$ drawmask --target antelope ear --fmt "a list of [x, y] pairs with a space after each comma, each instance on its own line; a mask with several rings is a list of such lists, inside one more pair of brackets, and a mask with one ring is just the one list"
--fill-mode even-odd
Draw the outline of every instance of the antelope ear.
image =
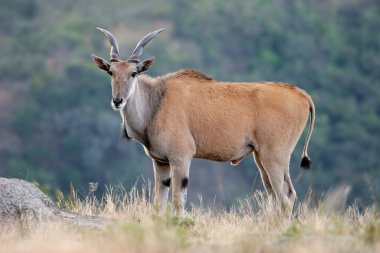
[[154, 57], [153, 57], [151, 58], [150, 58], [146, 60], [145, 60], [139, 65], [139, 69], [138, 71], [139, 73], [143, 72], [147, 70], [153, 65], [154, 61]]
[[91, 55], [94, 62], [98, 67], [99, 68], [105, 71], [110, 74], [109, 68], [110, 70], [110, 64], [105, 60], [104, 59], [93, 54]]

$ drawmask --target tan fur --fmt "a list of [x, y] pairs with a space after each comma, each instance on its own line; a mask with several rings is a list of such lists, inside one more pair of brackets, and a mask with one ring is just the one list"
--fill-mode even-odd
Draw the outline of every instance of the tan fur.
[[[269, 149], [286, 147], [288, 153], [287, 145], [292, 149], [305, 125], [309, 111], [309, 102], [310, 98], [304, 91], [283, 84], [269, 83], [228, 83], [209, 80], [181, 74], [174, 78], [170, 77], [166, 81], [166, 92], [154, 128], [159, 130], [160, 135], [181, 135], [181, 143], [172, 143], [176, 147], [185, 145], [184, 136], [190, 134], [192, 139], [187, 141], [194, 144], [194, 157], [225, 161], [238, 159], [252, 152], [247, 146], [251, 145], [257, 151], [265, 148]], [[177, 129], [178, 133], [173, 133], [173, 129]], [[187, 146], [185, 152], [189, 152]], [[171, 154], [164, 154], [165, 157]], [[169, 147], [165, 146], [161, 150]]]
[[[144, 145], [146, 152], [153, 160], [155, 172], [155, 204], [160, 206], [161, 210], [166, 208], [167, 190], [161, 183], [171, 177], [173, 204], [176, 213], [182, 214], [185, 202], [191, 158], [201, 158], [219, 161], [229, 161], [236, 166], [246, 155], [253, 154], [260, 171], [267, 193], [277, 199], [285, 216], [290, 217], [296, 196], [289, 174], [289, 163], [291, 154], [305, 126], [310, 110], [312, 113], [311, 124], [303, 155], [307, 157], [307, 146], [314, 122], [314, 106], [311, 98], [305, 91], [285, 83], [264, 82], [248, 83], [234, 83], [217, 81], [200, 72], [193, 70], [183, 70], [160, 77], [154, 78], [139, 75], [136, 93], [121, 111], [124, 124], [131, 132], [131, 136]], [[113, 95], [125, 98], [132, 85], [131, 72], [136, 71], [136, 63], [116, 62], [111, 64]], [[143, 122], [136, 119], [144, 115]]]
[[304, 91], [294, 86], [282, 83], [259, 82], [255, 83], [232, 83], [215, 81], [198, 72], [192, 71], [181, 71], [164, 77], [166, 93], [153, 127], [156, 133], [152, 137], [152, 151], [159, 157], [166, 158], [170, 161], [184, 157], [202, 158], [220, 161], [230, 161], [236, 164], [247, 155], [255, 151], [262, 165], [261, 175], [268, 181], [264, 184], [269, 194], [274, 194], [279, 201], [286, 216], [290, 217], [295, 197], [295, 191], [291, 183], [288, 173], [290, 156], [305, 126], [312, 103], [311, 97]]

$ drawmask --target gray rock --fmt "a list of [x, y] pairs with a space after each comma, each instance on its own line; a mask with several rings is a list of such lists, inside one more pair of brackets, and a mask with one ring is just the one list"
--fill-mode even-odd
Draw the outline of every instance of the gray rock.
[[105, 227], [108, 220], [101, 217], [83, 215], [58, 209], [51, 200], [34, 185], [32, 183], [19, 179], [9, 179], [0, 177], [0, 225], [11, 224], [19, 226], [23, 229], [27, 227], [31, 224], [36, 224], [48, 221], [53, 222], [63, 222], [70, 225], [85, 227], [96, 228], [101, 229]]

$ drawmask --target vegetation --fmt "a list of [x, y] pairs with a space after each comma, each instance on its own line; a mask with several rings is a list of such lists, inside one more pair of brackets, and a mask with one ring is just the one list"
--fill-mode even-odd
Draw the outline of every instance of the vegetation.
[[327, 252], [378, 252], [380, 248], [380, 232], [379, 213], [373, 208], [368, 208], [360, 213], [355, 205], [341, 212], [328, 212], [324, 207], [324, 201], [314, 207], [311, 197], [299, 204], [295, 212], [295, 216], [291, 223], [286, 223], [276, 215], [275, 208], [272, 203], [263, 198], [262, 193], [256, 192], [255, 197], [245, 199], [229, 211], [216, 211], [200, 206], [195, 207], [188, 213], [186, 218], [179, 219], [168, 214], [166, 217], [157, 216], [144, 192], [138, 192], [135, 187], [128, 193], [123, 190], [110, 189], [103, 199], [99, 202], [90, 196], [83, 201], [77, 200], [68, 202], [70, 210], [88, 214], [99, 214], [115, 220], [104, 230], [76, 229], [57, 223], [48, 222], [37, 226], [31, 226], [29, 232], [22, 235], [16, 232], [14, 225], [0, 233], [0, 243], [2, 252], [52, 252], [84, 252]]
[[[121, 54], [127, 57], [140, 37], [154, 29], [165, 26], [169, 29], [145, 49], [144, 56], [156, 56], [156, 62], [149, 74], [157, 75], [183, 68], [197, 68], [217, 79], [237, 81], [281, 81], [295, 84], [306, 90], [313, 96], [317, 111], [316, 126], [309, 151], [314, 167], [309, 173], [298, 170], [302, 144], [297, 146], [292, 161], [292, 177], [298, 179], [295, 185], [301, 200], [309, 187], [320, 193], [339, 183], [352, 184], [351, 203], [355, 198], [361, 208], [379, 201], [380, 171], [380, 82], [380, 34], [378, 29], [380, 22], [380, 1], [336, 0], [315, 1], [251, 0], [234, 2], [225, 0], [195, 1], [179, 0], [175, 1], [83, 0], [77, 1], [3, 0], [0, 12], [0, 140], [0, 176], [21, 178], [39, 182], [49, 193], [58, 188], [67, 194], [70, 182], [84, 190], [89, 182], [99, 182], [99, 195], [105, 191], [104, 185], [119, 183], [130, 189], [139, 177], [152, 178], [150, 161], [136, 142], [126, 143], [119, 139], [119, 115], [108, 106], [111, 98], [108, 77], [94, 66], [90, 58], [91, 52], [108, 57], [109, 48], [104, 38], [94, 27], [99, 26], [109, 29], [118, 37], [121, 45]], [[236, 199], [250, 193], [260, 185], [258, 173], [250, 157], [233, 169], [224, 164], [195, 161], [192, 166], [189, 195], [189, 201], [195, 201], [201, 193], [206, 204], [223, 207], [236, 203]], [[255, 224], [258, 218], [250, 217], [247, 222], [256, 226], [243, 225], [245, 218], [225, 213], [212, 215], [207, 211], [195, 220], [196, 227], [209, 217], [214, 222], [209, 225], [222, 231], [229, 230], [222, 221], [231, 220], [235, 227], [244, 226], [246, 234], [239, 241], [249, 249], [263, 237], [269, 238], [276, 234], [279, 241], [284, 231]], [[211, 251], [213, 241], [238, 239], [228, 233], [224, 237], [215, 230], [189, 228], [186, 232], [186, 240], [204, 240]], [[301, 222], [312, 223], [312, 229], [330, 229], [328, 223], [335, 224], [332, 217], [320, 216], [316, 212]], [[351, 216], [343, 215], [343, 226], [349, 226], [355, 233], [364, 230], [368, 221], [366, 214], [353, 223], [344, 223]], [[309, 241], [307, 229], [298, 224], [293, 231], [301, 231], [295, 242], [306, 245]], [[156, 229], [163, 224], [146, 217], [144, 223], [135, 227], [143, 233], [151, 226]], [[86, 234], [79, 232], [72, 236], [85, 238], [78, 246], [91, 243]], [[127, 235], [130, 228], [117, 227], [109, 228]], [[175, 225], [165, 236], [177, 237]], [[328, 239], [317, 235], [312, 244], [320, 240], [327, 244]], [[62, 230], [64, 240], [70, 240], [71, 236]], [[268, 235], [259, 235], [261, 229], [268, 231]], [[127, 241], [115, 244], [122, 248]], [[344, 239], [349, 241], [349, 234], [343, 234]], [[113, 241], [121, 239], [119, 235]]]

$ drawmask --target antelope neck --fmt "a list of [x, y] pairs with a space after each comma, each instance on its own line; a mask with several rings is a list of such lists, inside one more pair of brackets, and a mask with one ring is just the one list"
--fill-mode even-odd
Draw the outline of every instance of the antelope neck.
[[156, 80], [151, 78], [147, 76], [137, 76], [129, 89], [126, 104], [121, 112], [123, 123], [128, 135], [147, 147], [149, 146], [149, 138], [147, 135], [148, 132], [147, 129], [154, 116], [154, 113], [159, 105], [155, 102], [159, 96], [160, 99], [162, 96], [160, 87], [156, 87]]

